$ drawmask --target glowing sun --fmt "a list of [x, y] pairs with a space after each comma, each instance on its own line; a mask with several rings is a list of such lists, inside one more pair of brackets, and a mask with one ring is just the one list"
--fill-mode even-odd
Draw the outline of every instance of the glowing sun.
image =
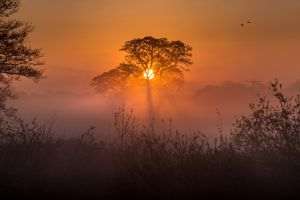
[[144, 78], [148, 80], [151, 80], [155, 78], [155, 74], [153, 70], [154, 69], [149, 68], [145, 70], [144, 74]]

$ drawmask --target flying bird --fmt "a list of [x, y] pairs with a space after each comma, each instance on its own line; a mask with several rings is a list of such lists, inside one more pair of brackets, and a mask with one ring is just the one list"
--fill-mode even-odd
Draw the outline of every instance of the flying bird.
[[254, 22], [250, 19], [248, 19], [245, 23], [241, 23], [240, 25], [242, 28], [246, 26], [248, 24], [252, 24]]

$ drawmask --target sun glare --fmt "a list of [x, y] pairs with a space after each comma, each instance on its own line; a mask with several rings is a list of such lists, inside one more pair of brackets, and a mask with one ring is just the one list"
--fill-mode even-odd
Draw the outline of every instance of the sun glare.
[[155, 74], [153, 70], [154, 69], [152, 69], [148, 68], [150, 69], [146, 69], [144, 73], [144, 78], [148, 80], [153, 80], [151, 79], [155, 78]]

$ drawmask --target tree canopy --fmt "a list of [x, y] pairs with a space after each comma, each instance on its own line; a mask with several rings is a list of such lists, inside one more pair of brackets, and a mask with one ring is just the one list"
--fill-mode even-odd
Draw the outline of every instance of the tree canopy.
[[37, 79], [42, 76], [42, 71], [37, 67], [42, 64], [39, 59], [41, 57], [41, 53], [39, 49], [34, 49], [30, 47], [26, 44], [28, 38], [33, 29], [34, 28], [30, 25], [21, 21], [13, 20], [8, 18], [18, 10], [20, 2], [19, 0], [0, 0], [0, 70], [1, 80], [12, 78], [24, 77]]
[[34, 79], [38, 79], [42, 77], [42, 70], [38, 68], [42, 63], [40, 62], [41, 50], [32, 48], [27, 44], [27, 40], [29, 36], [33, 29], [34, 28], [30, 25], [21, 21], [10, 19], [11, 15], [18, 11], [20, 4], [20, 0], [0, 0], [0, 111], [10, 111], [10, 109], [6, 108], [6, 99], [14, 97], [14, 93], [11, 90], [10, 85], [11, 81], [23, 77]]
[[143, 80], [143, 74], [147, 69], [151, 69], [155, 74], [155, 78], [159, 84], [165, 87], [175, 86], [180, 87], [184, 81], [184, 72], [189, 70], [188, 66], [192, 64], [192, 47], [181, 41], [170, 41], [165, 38], [156, 38], [149, 36], [142, 38], [134, 39], [126, 42], [120, 50], [125, 53], [125, 60], [120, 65], [93, 78], [92, 82], [92, 86], [94, 86], [99, 93], [106, 93], [112, 91], [121, 91], [128, 85], [128, 81], [133, 79], [138, 80]]

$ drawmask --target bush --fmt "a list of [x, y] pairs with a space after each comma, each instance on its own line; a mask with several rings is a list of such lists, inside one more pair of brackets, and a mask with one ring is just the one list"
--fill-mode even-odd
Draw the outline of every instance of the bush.
[[288, 97], [283, 94], [281, 84], [277, 81], [271, 84], [271, 93], [275, 99], [275, 103], [265, 97], [259, 98], [258, 102], [250, 105], [251, 113], [247, 116], [243, 116], [239, 119], [238, 119], [234, 125], [233, 136], [237, 145], [242, 151], [259, 152], [276, 152], [284, 156], [291, 157], [299, 155], [300, 145], [300, 95], [293, 97]]

